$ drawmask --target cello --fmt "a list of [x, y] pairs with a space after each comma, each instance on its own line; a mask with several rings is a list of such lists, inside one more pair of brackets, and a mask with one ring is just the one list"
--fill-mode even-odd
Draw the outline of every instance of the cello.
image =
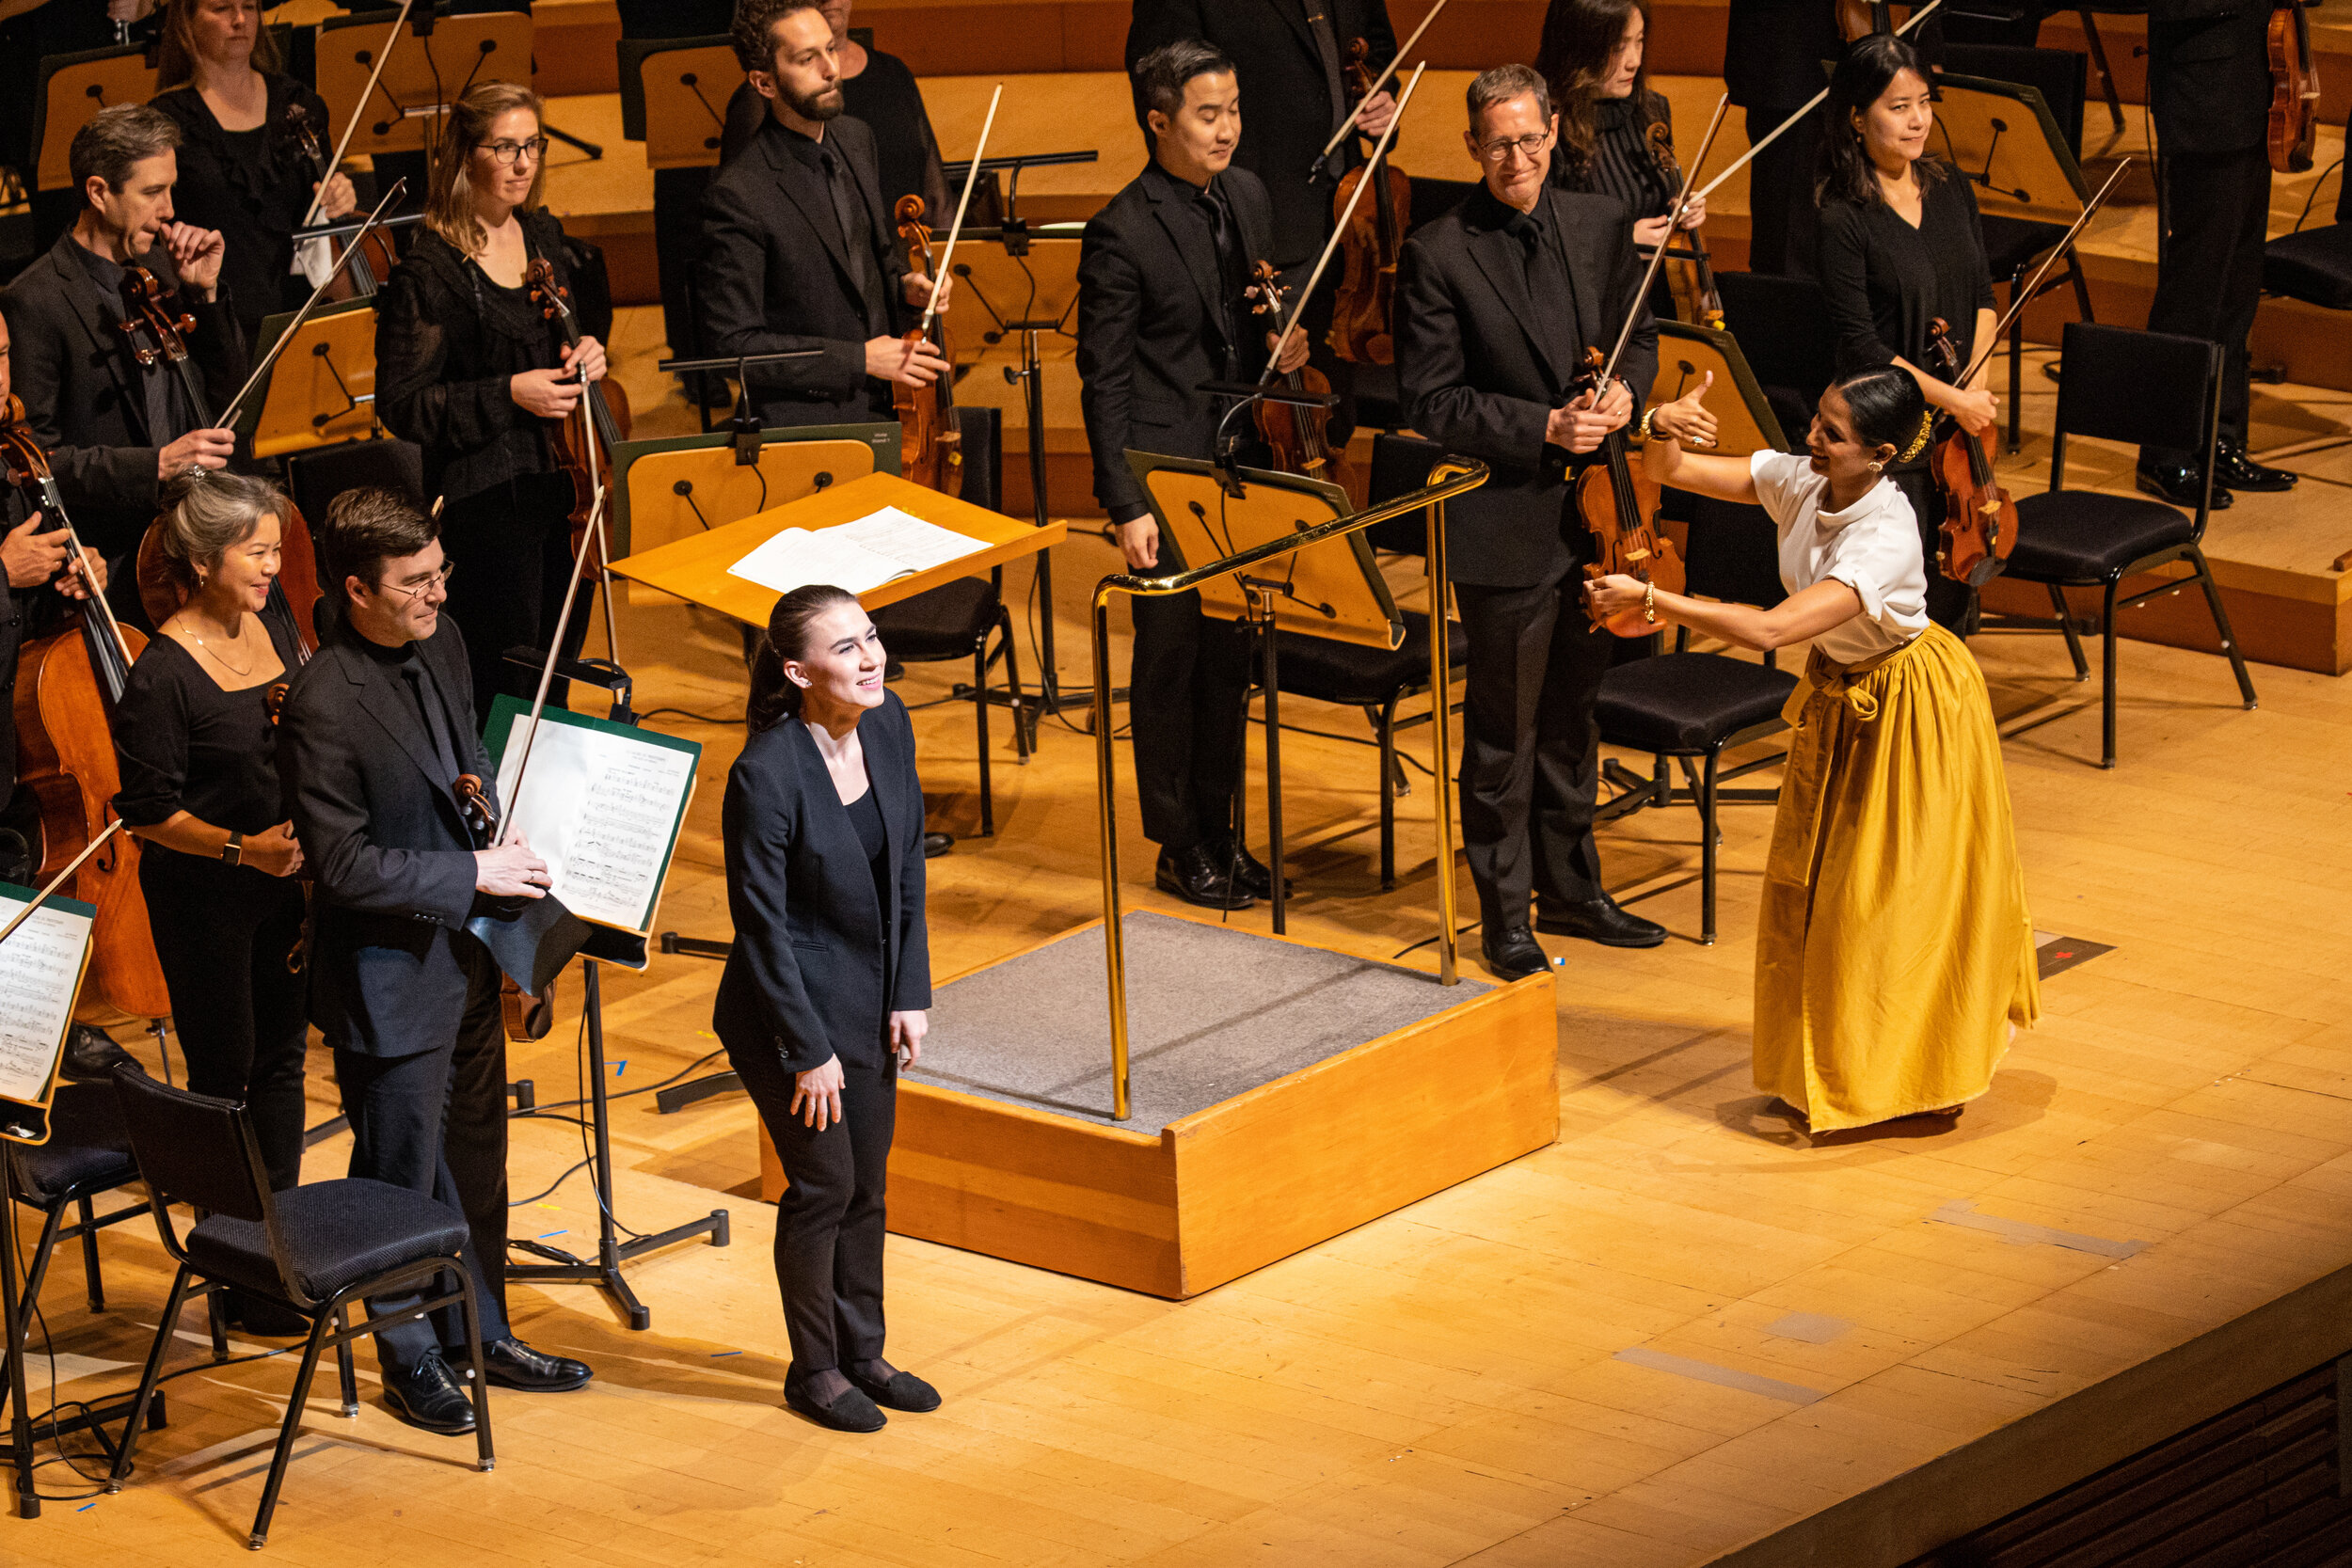
[[[2019, 515], [2009, 492], [1999, 483], [1982, 441], [1954, 421], [1949, 433], [1932, 450], [1932, 470], [1945, 499], [1946, 515], [1939, 531], [1938, 566], [1946, 578], [1979, 588], [2002, 572], [2017, 538]], [[1939, 374], [1956, 386], [1963, 385], [1964, 374], [1947, 321], [1938, 316], [1930, 323], [1930, 351]]]
[[[961, 434], [954, 403], [952, 372], [921, 387], [893, 382], [894, 406], [901, 426], [901, 477], [944, 494], [961, 494]], [[905, 246], [909, 270], [934, 277], [930, 230], [923, 221], [926, 207], [920, 195], [902, 196], [895, 208], [898, 237]], [[944, 325], [935, 333], [934, 345], [942, 357], [953, 360]], [[922, 343], [928, 335], [920, 325], [907, 335], [910, 349]]]
[[[1336, 293], [1329, 341], [1335, 355], [1351, 362], [1387, 365], [1393, 362], [1393, 293], [1398, 258], [1405, 237], [1411, 198], [1410, 178], [1378, 156], [1343, 175], [1332, 200], [1335, 218], [1343, 220], [1344, 276]], [[1359, 104], [1375, 90], [1366, 40], [1359, 37], [1350, 40], [1345, 72], [1348, 90]], [[1359, 216], [1358, 187], [1368, 178], [1374, 181], [1375, 204], [1372, 213]]]
[[[602, 486], [602, 475], [610, 471], [612, 448], [628, 437], [633, 421], [626, 391], [611, 378], [591, 382], [582, 377], [583, 405], [591, 434], [586, 436], [572, 419], [551, 421], [550, 436], [559, 465], [574, 483], [574, 502], [568, 517], [570, 538], [583, 580], [602, 581], [607, 564], [601, 540], [594, 551], [581, 549]], [[525, 284], [546, 318], [555, 323], [565, 344], [576, 352], [582, 341], [568, 289], [559, 281], [549, 260], [534, 256], [526, 268]]]
[[[1597, 559], [1582, 568], [1588, 580], [1620, 574], [1677, 594], [1686, 588], [1686, 568], [1677, 549], [1659, 527], [1663, 487], [1629, 458], [1624, 430], [1612, 431], [1601, 443], [1601, 458], [1572, 477], [1572, 494], [1577, 512], [1596, 542]], [[1604, 619], [1595, 613], [1588, 594], [1585, 605], [1595, 623], [1592, 629], [1629, 638], [1651, 635], [1659, 628], [1636, 609]], [[1577, 382], [1575, 392], [1592, 391], [1597, 404], [1610, 380], [1603, 352], [1596, 346], [1585, 352], [1586, 373]]]
[[[1274, 467], [1339, 485], [1352, 495], [1356, 494], [1352, 468], [1341, 451], [1330, 446], [1327, 427], [1333, 415], [1326, 408], [1260, 400], [1252, 410], [1261, 435], [1272, 450]], [[1279, 326], [1283, 296], [1287, 293], [1271, 261], [1260, 261], [1253, 270], [1254, 285], [1247, 292], [1255, 314], [1268, 317]], [[1287, 389], [1328, 397], [1331, 389], [1327, 377], [1311, 366], [1302, 364], [1298, 369], [1278, 374]]]

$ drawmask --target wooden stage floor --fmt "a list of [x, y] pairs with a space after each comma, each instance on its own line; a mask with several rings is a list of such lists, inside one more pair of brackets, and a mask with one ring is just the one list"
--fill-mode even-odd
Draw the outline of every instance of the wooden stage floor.
[[[2218, 658], [2127, 644], [2119, 768], [2098, 770], [2096, 700], [2047, 640], [1984, 639], [2038, 925], [2114, 948], [2047, 983], [2048, 1015], [1956, 1128], [1906, 1125], [1818, 1148], [1765, 1110], [1748, 1077], [1751, 941], [1768, 813], [1726, 808], [1721, 944], [1699, 947], [1692, 816], [1643, 812], [1603, 834], [1610, 884], [1677, 934], [1649, 954], [1559, 942], [1560, 1143], [1181, 1306], [897, 1237], [890, 1243], [893, 1357], [941, 1386], [946, 1408], [862, 1438], [826, 1433], [779, 1407], [786, 1359], [749, 1105], [736, 1095], [661, 1117], [643, 1095], [614, 1105], [618, 1216], [647, 1231], [728, 1206], [735, 1245], [687, 1244], [631, 1266], [654, 1328], [632, 1334], [588, 1287], [516, 1288], [513, 1312], [532, 1343], [594, 1361], [596, 1384], [566, 1397], [498, 1396], [499, 1468], [473, 1473], [468, 1443], [418, 1434], [383, 1413], [369, 1369], [356, 1422], [314, 1404], [267, 1550], [281, 1563], [923, 1564], [1686, 1565], [1721, 1560], [1890, 1564], [2346, 1348], [2281, 1307], [2236, 1346], [2224, 1327], [2352, 1265], [2352, 979], [2347, 974], [2352, 687], [2305, 672], [2260, 669], [2261, 710], [2241, 712]], [[183, 1377], [124, 1493], [0, 1523], [0, 1561], [27, 1564], [238, 1562], [292, 1370], [284, 1358]], [[1054, 723], [1025, 770], [997, 725], [998, 839], [963, 842], [930, 869], [935, 972], [946, 976], [1097, 915], [1091, 741]], [[1432, 934], [1428, 778], [1401, 804], [1400, 888], [1377, 894], [1374, 752], [1348, 740], [1289, 736], [1296, 934], [1384, 959]], [[109, 1311], [90, 1316], [67, 1259], [45, 1293], [60, 1397], [87, 1398], [133, 1380], [169, 1274], [146, 1225], [104, 1236]], [[646, 1087], [707, 1053], [715, 964], [660, 958], [609, 986], [613, 1089]], [[677, 608], [628, 608], [622, 640], [644, 705], [725, 716], [741, 701], [733, 630]], [[576, 1127], [548, 1118], [514, 1128], [515, 1236], [585, 1244], [596, 1218]], [[739, 729], [660, 716], [709, 750], [662, 924], [691, 934], [726, 934], [716, 819]], [[971, 719], [941, 665], [908, 675], [936, 822], [965, 831], [976, 823]], [[1064, 678], [1085, 673], [1079, 606], [1111, 551], [1074, 534], [1057, 574]], [[548, 1102], [575, 1093], [574, 1010], [512, 1062]], [[1135, 906], [1167, 907], [1154, 893], [1122, 763], [1121, 804]], [[1361, 716], [1296, 702], [1298, 725], [1361, 738]], [[2015, 1241], [2019, 1225], [2142, 1248], [2129, 1254]], [[312, 1177], [342, 1174], [346, 1140], [311, 1151]], [[312, 1060], [313, 1118], [333, 1107], [325, 1056]], [[2115, 1414], [2132, 1369], [2153, 1388]], [[191, 1315], [176, 1365], [202, 1354]]]

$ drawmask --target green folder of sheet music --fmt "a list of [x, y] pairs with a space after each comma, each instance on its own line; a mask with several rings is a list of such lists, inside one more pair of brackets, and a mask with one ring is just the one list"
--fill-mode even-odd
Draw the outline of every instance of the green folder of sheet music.
[[[652, 930], [662, 887], [694, 788], [702, 748], [694, 742], [554, 707], [545, 708], [526, 770], [521, 764], [530, 705], [505, 693], [495, 701], [485, 735], [485, 750], [497, 760], [502, 819], [513, 823], [549, 867], [552, 894], [580, 919], [645, 936]], [[514, 800], [513, 781], [521, 774], [524, 798]]]
[[[0, 944], [0, 1101], [44, 1107], [52, 1096], [57, 1064], [72, 1021], [72, 1011], [89, 958], [96, 908], [87, 903], [54, 895]], [[0, 927], [4, 927], [37, 897], [35, 891], [0, 880]], [[0, 1105], [0, 1138], [24, 1138], [11, 1123], [4, 1105]], [[46, 1136], [43, 1121], [33, 1142]]]

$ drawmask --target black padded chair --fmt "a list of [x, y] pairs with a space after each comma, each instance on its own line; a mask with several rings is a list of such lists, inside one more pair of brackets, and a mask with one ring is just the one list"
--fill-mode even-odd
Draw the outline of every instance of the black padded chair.
[[[87, 1298], [92, 1313], [105, 1309], [97, 1236], [100, 1230], [150, 1212], [145, 1197], [102, 1216], [95, 1212], [94, 1200], [102, 1195], [138, 1181], [139, 1173], [113, 1092], [106, 1084], [60, 1085], [50, 1110], [51, 1138], [41, 1145], [8, 1144], [6, 1151], [9, 1196], [19, 1204], [42, 1212], [44, 1219], [25, 1277], [24, 1323], [20, 1324], [19, 1344], [23, 1343], [31, 1321], [30, 1304], [36, 1303], [58, 1243], [80, 1240]], [[68, 1224], [69, 1210], [77, 1216]]]
[[[2265, 245], [2264, 291], [2334, 310], [2352, 309], [2352, 182], [2343, 182], [2344, 160], [2340, 158], [2332, 169], [2340, 178], [2332, 223], [2314, 229], [2305, 229], [2312, 203], [2308, 203], [2293, 232]], [[2347, 119], [2347, 137], [2352, 139], [2352, 119]]]
[[1715, 274], [1727, 325], [1788, 439], [1802, 443], [1810, 425], [1818, 397], [1836, 375], [1836, 345], [1828, 325], [1827, 309], [1818, 283], [1810, 278], [1740, 272]]
[[[1002, 569], [982, 578], [962, 578], [874, 610], [872, 617], [890, 658], [902, 664], [972, 659], [975, 677], [970, 690], [976, 718], [981, 801], [981, 837], [993, 834], [988, 671], [1000, 655], [1012, 705], [1017, 754], [1025, 766], [1029, 755], [1029, 734], [1018, 674], [1012, 617], [1002, 594]], [[957, 409], [962, 456], [961, 499], [993, 511], [1000, 510], [1001, 409], [960, 405]], [[997, 641], [993, 654], [989, 645], [992, 633]]]
[[381, 486], [421, 501], [425, 501], [422, 451], [416, 443], [390, 438], [350, 441], [293, 454], [285, 459], [289, 495], [314, 530], [323, 524], [328, 501], [346, 489], [362, 486]]
[[[2201, 544], [2209, 519], [2214, 452], [2217, 445], [2220, 350], [2206, 341], [2089, 323], [2069, 323], [2061, 345], [2067, 372], [2060, 383], [2049, 489], [2018, 499], [2019, 531], [2005, 575], [2014, 581], [2043, 583], [2053, 605], [2053, 618], [1994, 617], [1981, 628], [1988, 632], [2058, 632], [2064, 636], [2079, 681], [2090, 677], [2079, 636], [2062, 591], [2069, 586], [2102, 590], [2103, 686], [2102, 768], [2115, 766], [2118, 613], [2122, 609], [2194, 584], [2202, 591], [2247, 709], [2256, 706], [2256, 694]], [[2073, 436], [2196, 451], [2208, 483], [2194, 516], [2147, 497], [2064, 489], [2068, 440]], [[2190, 563], [2192, 575], [2122, 597], [2122, 580], [2179, 562]], [[2150, 397], [2151, 388], [2167, 388], [2168, 396]]]
[[[1768, 653], [1760, 663], [1727, 654], [1689, 651], [1687, 628], [1677, 632], [1675, 651], [1618, 663], [1604, 674], [1595, 710], [1603, 744], [1652, 753], [1654, 774], [1645, 782], [1613, 766], [1607, 770], [1628, 789], [1596, 812], [1596, 823], [1614, 820], [1646, 807], [1666, 807], [1680, 800], [1697, 807], [1701, 838], [1702, 944], [1713, 945], [1716, 936], [1720, 806], [1726, 803], [1775, 803], [1778, 789], [1724, 789], [1727, 781], [1780, 764], [1783, 752], [1724, 768], [1724, 752], [1786, 729], [1780, 711], [1799, 682]], [[1695, 595], [1770, 608], [1782, 601], [1773, 526], [1761, 508], [1698, 498], [1691, 510], [1686, 589]], [[1676, 789], [1671, 769], [1677, 763], [1685, 775], [1685, 789]]]
[[[248, 1545], [262, 1548], [321, 1354], [332, 1348], [339, 1363], [342, 1415], [357, 1416], [358, 1399], [350, 1345], [379, 1326], [373, 1318], [350, 1326], [350, 1304], [407, 1286], [428, 1292], [420, 1312], [464, 1303], [480, 1470], [494, 1467], [490, 1417], [472, 1285], [458, 1257], [469, 1235], [464, 1214], [427, 1195], [364, 1179], [327, 1180], [272, 1195], [248, 1113], [240, 1103], [193, 1094], [160, 1084], [134, 1068], [117, 1068], [113, 1085], [166, 1250], [179, 1264], [110, 1479], [118, 1484], [131, 1474], [136, 1435], [186, 1300], [232, 1287], [275, 1301], [310, 1319], [312, 1324], [284, 1417]], [[203, 1215], [183, 1238], [175, 1229], [167, 1206], [185, 1202]], [[451, 1275], [457, 1288], [432, 1294]], [[226, 1349], [215, 1335], [215, 1360]]]

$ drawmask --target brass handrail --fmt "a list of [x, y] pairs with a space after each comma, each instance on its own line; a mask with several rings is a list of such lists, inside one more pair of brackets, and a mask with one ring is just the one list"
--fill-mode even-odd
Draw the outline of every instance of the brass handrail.
[[1454, 823], [1448, 694], [1451, 680], [1444, 527], [1444, 502], [1486, 482], [1489, 469], [1481, 462], [1449, 456], [1435, 467], [1424, 488], [1298, 532], [1266, 542], [1215, 562], [1155, 578], [1116, 574], [1100, 580], [1092, 595], [1093, 724], [1096, 740], [1106, 968], [1112, 1049], [1114, 1120], [1130, 1119], [1129, 1049], [1118, 854], [1108, 614], [1112, 595], [1164, 596], [1184, 593], [1266, 560], [1418, 510], [1427, 509], [1426, 575], [1429, 585], [1429, 630], [1440, 921], [1438, 982], [1450, 986], [1457, 983]]

